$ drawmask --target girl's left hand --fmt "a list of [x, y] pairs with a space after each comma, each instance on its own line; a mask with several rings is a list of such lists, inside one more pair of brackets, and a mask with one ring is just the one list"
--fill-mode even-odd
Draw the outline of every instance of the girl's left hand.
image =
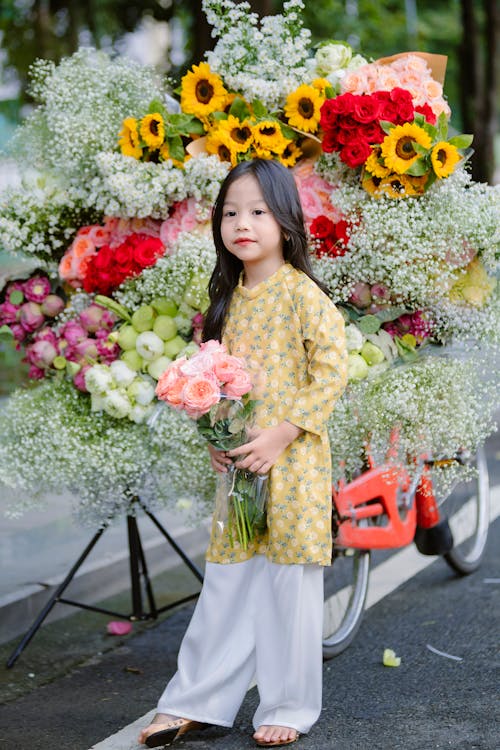
[[251, 440], [245, 444], [227, 452], [226, 456], [233, 457], [243, 456], [243, 458], [235, 462], [235, 467], [248, 470], [254, 473], [267, 474], [282, 453], [302, 432], [301, 428], [297, 427], [291, 423], [285, 421], [278, 426], [264, 429], [254, 428], [251, 433]]

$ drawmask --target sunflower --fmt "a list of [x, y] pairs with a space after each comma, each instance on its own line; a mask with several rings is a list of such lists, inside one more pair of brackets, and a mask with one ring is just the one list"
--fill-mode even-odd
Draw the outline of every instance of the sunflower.
[[380, 159], [381, 153], [380, 147], [372, 148], [372, 152], [366, 161], [364, 166], [367, 172], [368, 172], [373, 176], [381, 178], [385, 177], [390, 174], [390, 170], [384, 166]]
[[389, 196], [389, 197], [399, 199], [417, 195], [417, 193], [406, 175], [392, 173], [388, 176], [382, 179], [379, 186], [379, 192]]
[[281, 153], [288, 144], [288, 140], [283, 135], [279, 123], [272, 120], [266, 120], [252, 126], [252, 133], [255, 141], [254, 146], [255, 150], [261, 158], [269, 158], [260, 154], [259, 152], [268, 152]]
[[380, 185], [382, 178], [369, 174], [365, 172], [362, 179], [362, 187], [371, 195], [378, 198], [381, 194]]
[[385, 138], [381, 145], [381, 153], [387, 167], [398, 174], [404, 174], [420, 156], [414, 148], [415, 143], [426, 149], [430, 149], [432, 144], [431, 138], [424, 129], [413, 123], [406, 123], [402, 125], [395, 126]]
[[434, 146], [431, 152], [431, 160], [434, 172], [438, 178], [444, 178], [449, 176], [454, 170], [456, 164], [460, 161], [461, 156], [456, 147], [444, 141], [440, 141]]
[[219, 76], [211, 72], [209, 64], [203, 62], [198, 65], [194, 65], [192, 70], [182, 77], [181, 104], [182, 111], [200, 118], [205, 118], [210, 114], [216, 111], [223, 111], [226, 104], [226, 98], [228, 94]]
[[132, 157], [139, 159], [142, 155], [142, 150], [139, 144], [139, 136], [137, 126], [137, 120], [131, 116], [123, 120], [123, 126], [120, 132], [118, 142], [123, 155]]
[[279, 160], [284, 166], [289, 167], [293, 167], [297, 161], [302, 155], [302, 151], [293, 140], [290, 140], [283, 151], [279, 156]]
[[325, 99], [325, 92], [327, 88], [333, 88], [332, 83], [328, 79], [324, 78], [318, 78], [311, 81], [311, 86], [319, 91], [320, 95]]
[[421, 195], [425, 192], [427, 183], [429, 178], [429, 173], [419, 176], [405, 175], [405, 180], [411, 185], [414, 190], [416, 195]]
[[147, 115], [141, 119], [140, 128], [140, 134], [142, 139], [149, 149], [154, 150], [158, 149], [163, 144], [165, 135], [165, 130], [162, 116], [158, 113], [154, 113]]
[[232, 150], [233, 150], [239, 153], [244, 153], [249, 149], [253, 141], [252, 127], [247, 120], [241, 121], [237, 118], [229, 114], [229, 117], [225, 120], [220, 120], [218, 124], [218, 129], [222, 130], [228, 133], [232, 143]]
[[233, 146], [234, 142], [226, 131], [219, 128], [214, 128], [207, 134], [206, 147], [206, 151], [211, 154], [216, 154], [221, 161], [229, 161], [234, 167], [237, 163], [237, 152]]
[[325, 99], [318, 89], [310, 85], [301, 85], [298, 89], [290, 94], [287, 98], [284, 110], [290, 126], [295, 127], [304, 132], [316, 132], [319, 126], [320, 116], [320, 109]]

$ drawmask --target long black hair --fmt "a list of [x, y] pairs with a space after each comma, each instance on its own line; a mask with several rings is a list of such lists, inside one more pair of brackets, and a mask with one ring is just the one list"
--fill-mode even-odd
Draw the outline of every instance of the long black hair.
[[232, 169], [223, 182], [213, 208], [212, 221], [212, 230], [217, 255], [216, 264], [209, 283], [210, 305], [206, 313], [203, 331], [203, 342], [212, 339], [220, 340], [234, 289], [238, 284], [243, 265], [242, 261], [228, 251], [223, 242], [221, 232], [223, 209], [227, 193], [231, 185], [242, 176], [253, 175], [259, 184], [265, 202], [281, 229], [283, 237], [283, 254], [285, 261], [306, 274], [327, 294], [328, 290], [323, 283], [314, 276], [311, 265], [303, 213], [298, 191], [292, 173], [277, 161], [262, 159], [253, 159], [242, 162]]

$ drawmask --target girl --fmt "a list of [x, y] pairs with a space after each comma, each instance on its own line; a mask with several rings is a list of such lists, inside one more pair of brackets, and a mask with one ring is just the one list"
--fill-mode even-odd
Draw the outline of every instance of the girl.
[[209, 447], [213, 469], [223, 473], [234, 459], [236, 467], [263, 474], [269, 473], [270, 496], [267, 529], [244, 550], [213, 526], [202, 591], [179, 652], [178, 669], [160, 699], [156, 717], [138, 739], [151, 748], [208, 723], [231, 727], [252, 679], [255, 675], [260, 699], [253, 721], [257, 746], [288, 745], [311, 728], [321, 711], [322, 665], [323, 567], [331, 562], [331, 466], [326, 422], [346, 382], [346, 356], [343, 319], [311, 271], [300, 199], [291, 173], [277, 162], [259, 159], [240, 163], [226, 176], [213, 211], [213, 234], [218, 257], [209, 288], [211, 302], [204, 326], [203, 340], [222, 339], [231, 354], [243, 358], [253, 374], [252, 397], [257, 398], [256, 427], [245, 445], [225, 453]]

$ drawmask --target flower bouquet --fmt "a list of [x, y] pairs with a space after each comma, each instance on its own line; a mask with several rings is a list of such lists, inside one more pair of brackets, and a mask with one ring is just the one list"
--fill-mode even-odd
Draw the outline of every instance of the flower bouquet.
[[[201, 344], [199, 351], [190, 358], [182, 357], [173, 362], [160, 377], [156, 389], [157, 396], [175, 409], [183, 411], [196, 422], [199, 433], [218, 451], [228, 451], [248, 441], [256, 402], [248, 397], [252, 384], [242, 360], [228, 354], [224, 345], [213, 340]], [[231, 545], [234, 546], [234, 536], [245, 550], [256, 534], [266, 529], [267, 477], [231, 466], [228, 472], [221, 475], [218, 480], [215, 509], [215, 520], [218, 528], [222, 531], [227, 528]]]

